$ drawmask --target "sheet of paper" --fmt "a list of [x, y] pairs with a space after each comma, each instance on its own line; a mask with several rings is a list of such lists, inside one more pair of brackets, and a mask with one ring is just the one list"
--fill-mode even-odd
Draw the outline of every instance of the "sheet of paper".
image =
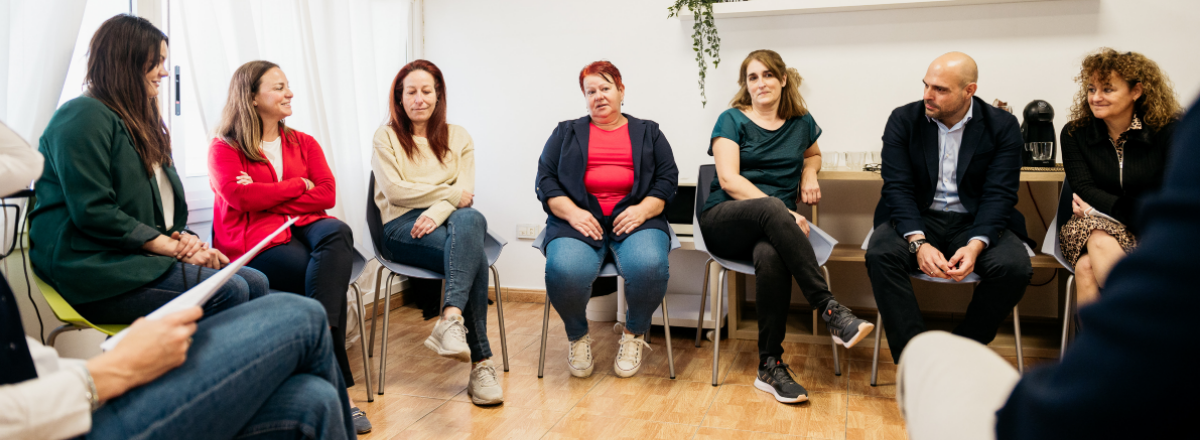
[[[293, 217], [243, 255], [213, 275], [146, 316], [146, 319], [158, 319], [175, 312], [194, 306], [200, 306], [207, 302], [236, 272], [252, 259], [276, 236], [294, 224], [299, 217]], [[128, 328], [109, 338], [100, 345], [102, 351], [109, 351], [123, 339], [128, 330]]]

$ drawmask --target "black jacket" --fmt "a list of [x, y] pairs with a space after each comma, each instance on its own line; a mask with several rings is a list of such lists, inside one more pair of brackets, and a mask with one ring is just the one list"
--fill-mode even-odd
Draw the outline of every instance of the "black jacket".
[[[957, 172], [958, 193], [961, 203], [975, 219], [971, 236], [985, 236], [995, 244], [1003, 230], [1008, 229], [1033, 247], [1033, 241], [1027, 237], [1024, 217], [1015, 208], [1018, 193], [1023, 142], [1019, 127], [1014, 116], [973, 97], [974, 103], [972, 118], [966, 125], [958, 157]], [[922, 216], [932, 203], [937, 188], [939, 147], [937, 123], [926, 119], [923, 101], [917, 101], [895, 109], [889, 118], [882, 138], [883, 184], [881, 199], [875, 211], [873, 224], [878, 226], [891, 220], [898, 234], [916, 230], [925, 230]]]
[[[553, 214], [547, 202], [552, 197], [567, 196], [578, 206], [591, 212], [609, 235], [616, 241], [622, 241], [631, 234], [649, 228], [658, 229], [669, 234], [665, 212], [647, 221], [630, 233], [617, 236], [611, 235], [611, 224], [606, 224], [598, 199], [586, 191], [584, 179], [586, 173], [589, 141], [590, 117], [586, 116], [578, 119], [560, 122], [546, 143], [539, 161], [535, 185], [535, 191], [548, 217], [544, 243], [548, 244], [557, 238], [570, 236], [598, 248], [602, 243], [587, 237]], [[634, 170], [634, 182], [630, 193], [615, 206], [610, 217], [614, 219], [629, 206], [639, 203], [647, 196], [653, 196], [669, 202], [677, 192], [678, 172], [669, 143], [656, 122], [636, 118], [626, 114], [631, 141]]]
[[1194, 349], [1195, 313], [1200, 307], [1195, 278], [1195, 258], [1200, 229], [1196, 227], [1200, 211], [1200, 173], [1200, 111], [1196, 107], [1180, 122], [1171, 161], [1167, 167], [1161, 190], [1147, 196], [1141, 211], [1145, 223], [1137, 250], [1119, 262], [1108, 277], [1103, 294], [1096, 303], [1078, 309], [1083, 330], [1059, 361], [1028, 368], [996, 416], [997, 439], [1141, 439], [1186, 438], [1193, 436], [1196, 405], [1192, 399], [1200, 390], [1200, 383], [1187, 379], [1187, 372], [1199, 360]]
[[1074, 192], [1095, 209], [1111, 216], [1134, 229], [1137, 222], [1137, 206], [1143, 196], [1160, 189], [1171, 146], [1171, 141], [1176, 125], [1174, 121], [1156, 130], [1148, 128], [1130, 131], [1124, 150], [1124, 170], [1120, 168], [1115, 149], [1108, 137], [1107, 128], [1101, 119], [1085, 126], [1074, 128], [1069, 125], [1064, 127], [1060, 137], [1066, 176]]

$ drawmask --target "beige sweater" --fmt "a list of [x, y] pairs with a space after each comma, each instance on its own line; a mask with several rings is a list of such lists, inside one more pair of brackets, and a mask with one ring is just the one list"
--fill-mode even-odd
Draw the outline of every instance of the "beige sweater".
[[475, 165], [473, 141], [465, 129], [456, 125], [449, 125], [449, 151], [443, 164], [434, 156], [425, 138], [414, 137], [418, 150], [417, 160], [409, 160], [402, 147], [394, 130], [385, 125], [377, 130], [373, 138], [374, 152], [371, 165], [376, 178], [374, 201], [381, 211], [382, 223], [387, 223], [414, 209], [428, 208], [422, 215], [430, 217], [439, 227], [456, 209], [464, 191], [475, 193]]

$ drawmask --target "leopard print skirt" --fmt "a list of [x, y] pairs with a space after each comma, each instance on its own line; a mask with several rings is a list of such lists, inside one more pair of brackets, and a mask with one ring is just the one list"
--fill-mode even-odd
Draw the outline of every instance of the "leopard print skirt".
[[1101, 217], [1082, 217], [1072, 216], [1070, 220], [1060, 228], [1059, 236], [1062, 253], [1072, 267], [1076, 266], [1079, 259], [1086, 251], [1086, 244], [1093, 230], [1102, 230], [1114, 237], [1126, 253], [1131, 252], [1137, 245], [1136, 238], [1123, 225]]

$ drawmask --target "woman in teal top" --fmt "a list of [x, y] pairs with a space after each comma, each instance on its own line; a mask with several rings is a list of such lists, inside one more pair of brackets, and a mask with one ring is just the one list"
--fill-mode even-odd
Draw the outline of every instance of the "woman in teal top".
[[[35, 188], [37, 202], [30, 216], [30, 255], [35, 273], [60, 293], [83, 317], [96, 324], [127, 324], [157, 308], [216, 272], [229, 259], [185, 229], [188, 212], [182, 186], [172, 162], [169, 136], [158, 110], [158, 91], [161, 78], [166, 77], [167, 37], [147, 20], [129, 15], [119, 15], [104, 22], [90, 41], [85, 95], [69, 101], [56, 111], [41, 137], [39, 150], [45, 158], [45, 169]], [[265, 275], [244, 267], [204, 305], [205, 317], [268, 293]]]
[[816, 256], [808, 239], [809, 227], [805, 218], [795, 212], [797, 196], [806, 204], [816, 204], [821, 198], [816, 176], [821, 164], [820, 150], [816, 143], [822, 131], [805, 107], [799, 89], [801, 78], [796, 70], [787, 68], [779, 54], [768, 49], [751, 52], [741, 65], [739, 80], [740, 90], [731, 103], [731, 108], [720, 116], [712, 133], [709, 154], [715, 156], [717, 176], [712, 182], [698, 182], [698, 186], [710, 184], [712, 189], [698, 221], [708, 249], [715, 256], [738, 260], [753, 260], [756, 277], [759, 365], [755, 387], [771, 394], [780, 402], [793, 403], [807, 400], [807, 391], [790, 376], [788, 366], [781, 362], [793, 277], [810, 304], [820, 312], [836, 342], [851, 347], [872, 331], [873, 324], [855, 317], [851, 311], [834, 300], [816, 262]]

